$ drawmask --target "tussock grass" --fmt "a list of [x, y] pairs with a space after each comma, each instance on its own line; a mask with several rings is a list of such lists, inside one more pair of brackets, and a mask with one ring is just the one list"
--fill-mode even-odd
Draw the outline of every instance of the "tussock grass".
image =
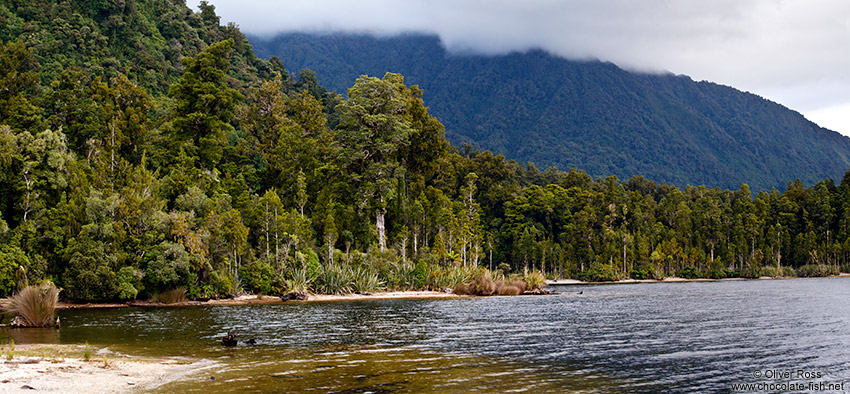
[[545, 285], [546, 278], [540, 271], [535, 270], [525, 274], [523, 280], [527, 286], [526, 290], [532, 291], [542, 289]]
[[185, 287], [178, 287], [178, 288], [160, 293], [154, 294], [151, 299], [151, 302], [155, 303], [170, 304], [184, 302], [187, 300]]
[[[477, 271], [469, 283], [462, 283], [455, 286], [453, 290], [454, 294], [467, 295], [485, 296], [498, 295], [519, 295], [526, 291], [529, 287], [526, 281], [518, 278], [506, 279], [494, 279], [493, 275], [489, 270], [481, 268]], [[540, 288], [544, 282], [541, 281], [539, 285], [535, 284]], [[531, 280], [537, 280], [536, 277]]]
[[13, 314], [21, 317], [27, 327], [48, 327], [54, 324], [54, 314], [60, 290], [52, 282], [46, 282], [37, 286], [28, 286], [22, 289], [16, 294], [12, 296], [6, 311]]

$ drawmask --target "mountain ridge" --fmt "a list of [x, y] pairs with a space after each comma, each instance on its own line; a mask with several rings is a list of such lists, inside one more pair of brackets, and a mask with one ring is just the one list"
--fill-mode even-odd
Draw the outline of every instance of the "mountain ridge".
[[422, 86], [425, 102], [446, 126], [446, 135], [454, 145], [466, 143], [543, 167], [578, 168], [596, 177], [615, 175], [624, 180], [636, 174], [682, 187], [687, 184], [736, 188], [745, 182], [756, 190], [783, 189], [787, 181], [799, 178], [808, 185], [826, 177], [838, 180], [850, 165], [850, 138], [820, 127], [785, 106], [735, 88], [671, 73], [653, 74], [627, 71], [610, 62], [566, 60], [539, 49], [494, 56], [449, 53], [436, 36], [412, 34], [381, 38], [366, 35], [289, 33], [267, 39], [248, 35], [258, 57], [278, 56], [289, 70], [308, 68], [314, 70], [323, 86], [343, 93], [360, 74], [380, 75], [387, 71], [403, 73], [407, 83]]

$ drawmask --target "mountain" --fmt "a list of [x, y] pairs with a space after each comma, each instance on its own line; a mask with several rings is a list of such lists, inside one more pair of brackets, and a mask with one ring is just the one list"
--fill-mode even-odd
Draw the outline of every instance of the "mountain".
[[817, 126], [795, 111], [752, 94], [710, 82], [698, 82], [681, 75], [633, 73], [601, 61], [570, 61], [539, 50], [495, 56], [448, 53], [436, 36], [406, 35], [380, 38], [364, 35], [287, 33], [272, 38], [248, 37], [259, 57], [278, 56], [289, 70], [313, 69], [324, 87], [344, 93], [361, 74], [380, 76], [389, 71], [404, 74], [407, 84], [418, 84], [424, 91], [423, 97], [431, 112], [445, 124], [447, 138], [455, 145], [466, 143], [542, 167], [578, 168], [595, 177], [615, 175], [623, 180], [635, 175], [681, 186], [688, 184], [736, 188], [745, 182], [755, 190], [784, 189], [789, 180], [800, 179], [808, 185], [827, 177], [838, 180], [850, 166], [850, 138]]

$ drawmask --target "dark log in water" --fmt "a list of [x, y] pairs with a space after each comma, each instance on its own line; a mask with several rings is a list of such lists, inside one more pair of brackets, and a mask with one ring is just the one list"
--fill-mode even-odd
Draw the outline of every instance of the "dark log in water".
[[222, 338], [221, 342], [223, 346], [227, 346], [230, 347], [235, 346], [239, 343], [238, 342], [236, 333], [232, 331], [228, 331], [227, 335], [226, 336]]

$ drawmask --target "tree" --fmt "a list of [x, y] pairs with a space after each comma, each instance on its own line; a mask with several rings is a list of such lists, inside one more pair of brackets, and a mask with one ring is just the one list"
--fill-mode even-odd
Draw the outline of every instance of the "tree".
[[386, 246], [386, 228], [385, 217], [388, 203], [394, 196], [394, 179], [403, 176], [404, 169], [399, 155], [408, 144], [412, 129], [410, 123], [405, 117], [409, 92], [403, 82], [403, 77], [398, 74], [387, 73], [382, 79], [371, 77], [361, 76], [349, 91], [349, 98], [340, 105], [340, 127], [336, 135], [341, 147], [338, 158], [347, 170], [346, 175], [355, 187], [356, 193], [356, 206], [374, 211], [379, 246], [382, 253]]
[[19, 130], [31, 130], [36, 129], [40, 122], [41, 109], [33, 102], [34, 94], [38, 86], [38, 63], [31, 50], [21, 41], [0, 43], [0, 122]]
[[236, 90], [228, 86], [226, 79], [229, 66], [228, 57], [233, 45], [233, 40], [228, 39], [211, 45], [194, 57], [187, 57], [180, 60], [185, 68], [179, 82], [170, 87], [169, 96], [175, 99], [172, 122], [178, 141], [185, 142], [182, 147], [188, 152], [199, 157], [203, 168], [212, 169], [220, 162], [228, 137], [234, 130], [233, 126], [229, 123], [234, 116], [236, 103], [245, 97]]

